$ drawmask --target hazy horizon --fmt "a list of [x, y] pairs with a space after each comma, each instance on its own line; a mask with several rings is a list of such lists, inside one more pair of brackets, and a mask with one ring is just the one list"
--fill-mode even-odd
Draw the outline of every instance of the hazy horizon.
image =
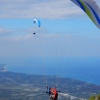
[[47, 57], [44, 63], [44, 59], [40, 59], [38, 60], [30, 58], [31, 59], [27, 58], [23, 58], [23, 62], [22, 59], [18, 59], [17, 61], [15, 60], [10, 61], [7, 66], [7, 70], [14, 72], [30, 74], [45, 75], [49, 75], [54, 76], [54, 75], [62, 77], [71, 78], [73, 78], [88, 82], [96, 84], [99, 84], [100, 85], [99, 77], [100, 77], [99, 69], [100, 61], [99, 63], [100, 59], [100, 58], [83, 58], [85, 59], [81, 58], [66, 58], [66, 61], [64, 61], [65, 58], [58, 59], [58, 63], [56, 58], [48, 58], [47, 60]]

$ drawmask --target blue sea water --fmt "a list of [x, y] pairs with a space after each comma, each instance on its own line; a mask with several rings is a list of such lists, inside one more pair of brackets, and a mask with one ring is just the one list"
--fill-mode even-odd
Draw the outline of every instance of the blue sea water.
[[21, 59], [17, 60], [17, 61], [15, 60], [14, 64], [9, 64], [7, 67], [8, 70], [14, 72], [30, 74], [45, 75], [54, 75], [62, 77], [78, 79], [83, 81], [91, 83], [100, 85], [100, 59], [98, 58], [70, 58], [63, 59], [61, 58], [57, 60], [56, 58], [45, 58], [47, 59], [40, 58], [39, 60], [33, 59], [35, 60], [31, 59], [33, 58], [29, 59], [28, 58], [23, 60]]

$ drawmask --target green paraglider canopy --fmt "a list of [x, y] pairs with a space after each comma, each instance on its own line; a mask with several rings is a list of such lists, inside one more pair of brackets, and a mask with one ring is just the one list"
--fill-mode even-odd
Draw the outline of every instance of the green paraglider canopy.
[[96, 26], [100, 29], [100, 8], [99, 7], [94, 0], [70, 0], [73, 2], [77, 5], [86, 13]]

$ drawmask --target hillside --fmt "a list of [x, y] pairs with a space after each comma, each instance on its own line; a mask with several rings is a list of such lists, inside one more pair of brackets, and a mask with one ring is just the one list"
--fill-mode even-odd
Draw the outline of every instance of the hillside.
[[[1, 97], [5, 99], [6, 100], [19, 100], [17, 99], [24, 100], [34, 100], [31, 98], [38, 98], [39, 99], [38, 100], [44, 100], [42, 99], [44, 98], [48, 98], [48, 97], [45, 93], [46, 89], [46, 85], [45, 78], [46, 76], [40, 75], [32, 75], [19, 73], [7, 72], [0, 72], [0, 100], [1, 100]], [[90, 97], [93, 93], [95, 95], [99, 93], [100, 93], [100, 86], [98, 85], [92, 84], [85, 82], [69, 78], [58, 78], [59, 82], [58, 83], [58, 89], [61, 90], [60, 97], [73, 98], [71, 99], [77, 100], [79, 98], [86, 98], [86, 99]], [[47, 77], [47, 81], [49, 86], [53, 87], [55, 86], [57, 77], [53, 76], [47, 76]], [[40, 95], [41, 94], [42, 97], [38, 96], [36, 95]], [[28, 97], [32, 99], [27, 99]], [[5, 98], [9, 98], [11, 99], [7, 99]], [[44, 99], [46, 100], [48, 99]], [[71, 100], [70, 98], [69, 100]], [[6, 97], [5, 96], [6, 94]], [[40, 99], [39, 98], [39, 97], [40, 97]]]

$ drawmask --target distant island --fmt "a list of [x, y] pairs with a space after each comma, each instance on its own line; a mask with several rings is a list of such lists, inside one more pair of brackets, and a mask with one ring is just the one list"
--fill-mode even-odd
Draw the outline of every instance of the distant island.
[[38, 75], [29, 74], [17, 73], [11, 72], [6, 70], [6, 66], [4, 65], [0, 65], [0, 100], [48, 100], [48, 95], [45, 93], [46, 89], [46, 85], [50, 86], [51, 87], [55, 87], [57, 83], [57, 89], [61, 90], [61, 93], [59, 93], [59, 100], [88, 100], [88, 98], [92, 95], [98, 95], [100, 92], [100, 85], [91, 84], [83, 81], [78, 80], [71, 78], [66, 78], [54, 76]]
[[0, 72], [7, 72], [6, 67], [6, 65], [2, 64], [0, 64]]

